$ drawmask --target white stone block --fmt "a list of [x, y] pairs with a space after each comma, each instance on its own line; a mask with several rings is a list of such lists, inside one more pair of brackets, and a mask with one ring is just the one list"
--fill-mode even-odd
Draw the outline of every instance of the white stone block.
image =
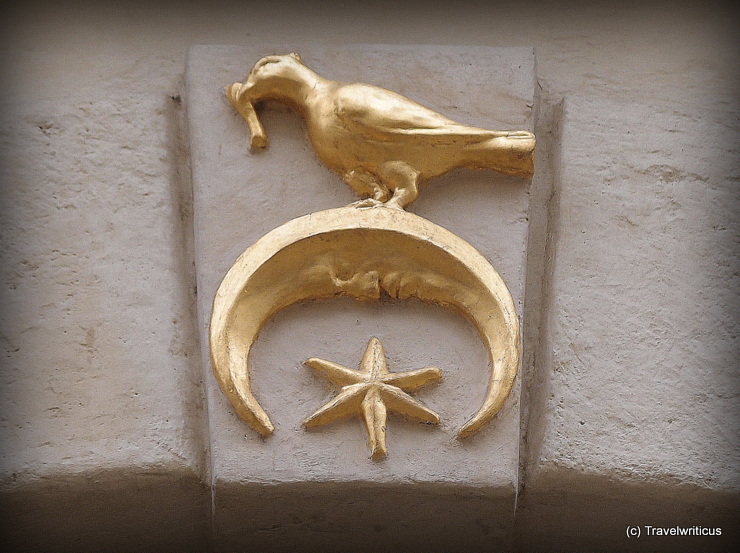
[[[212, 377], [207, 347], [211, 304], [220, 281], [239, 254], [268, 231], [298, 216], [347, 204], [356, 199], [346, 185], [315, 158], [298, 115], [280, 106], [260, 112], [271, 145], [265, 152], [249, 152], [247, 125], [225, 100], [223, 86], [242, 79], [262, 55], [298, 51], [307, 65], [329, 79], [372, 83], [397, 92], [463, 123], [494, 129], [533, 129], [534, 55], [529, 48], [356, 45], [294, 46], [196, 47], [189, 52], [187, 88], [194, 194], [195, 238], [199, 320], [207, 389], [216, 539], [224, 548], [250, 543], [264, 547], [276, 544], [375, 547], [372, 540], [389, 536], [431, 550], [462, 544], [506, 547], [512, 528], [518, 480], [519, 381], [501, 412], [482, 432], [463, 442], [455, 438], [456, 430], [481, 407], [489, 376], [487, 353], [474, 327], [457, 314], [435, 306], [386, 300], [374, 305], [338, 300], [295, 305], [276, 315], [263, 329], [250, 356], [254, 392], [277, 428], [272, 436], [263, 440], [238, 417]], [[441, 426], [425, 426], [392, 417], [388, 425], [388, 458], [377, 463], [370, 459], [363, 423], [353, 419], [307, 433], [300, 423], [336, 393], [302, 364], [309, 357], [321, 357], [355, 368], [370, 336], [380, 337], [388, 353], [390, 371], [405, 371], [431, 365], [441, 367], [445, 380], [435, 388], [417, 392], [415, 397], [440, 414]], [[506, 281], [520, 314], [523, 302], [528, 219], [528, 184], [490, 171], [459, 170], [424, 185], [411, 211], [458, 234], [484, 254]]]

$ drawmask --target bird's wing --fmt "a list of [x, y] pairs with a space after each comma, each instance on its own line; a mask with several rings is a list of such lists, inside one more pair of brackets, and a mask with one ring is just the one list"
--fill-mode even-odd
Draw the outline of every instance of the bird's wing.
[[337, 92], [336, 107], [336, 114], [342, 125], [350, 131], [372, 139], [384, 141], [397, 139], [406, 136], [431, 136], [455, 138], [466, 142], [503, 136], [508, 133], [475, 128], [463, 125], [452, 120], [396, 93], [370, 85], [354, 83], [342, 86]]

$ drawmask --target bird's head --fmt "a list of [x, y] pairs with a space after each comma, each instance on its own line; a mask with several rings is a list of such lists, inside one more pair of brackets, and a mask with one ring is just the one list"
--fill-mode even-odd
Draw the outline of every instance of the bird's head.
[[307, 68], [302, 62], [300, 57], [296, 52], [284, 55], [274, 55], [266, 56], [257, 61], [250, 72], [247, 79], [247, 84], [255, 85], [261, 82], [274, 82], [294, 79]]
[[267, 139], [260, 121], [255, 111], [255, 104], [265, 100], [278, 100], [293, 106], [296, 110], [300, 111], [302, 107], [300, 102], [301, 92], [315, 74], [303, 64], [299, 55], [295, 53], [284, 55], [272, 55], [261, 58], [254, 66], [243, 83], [235, 83], [226, 87], [226, 95], [232, 104], [246, 120], [252, 134], [252, 147], [261, 148], [266, 147]]

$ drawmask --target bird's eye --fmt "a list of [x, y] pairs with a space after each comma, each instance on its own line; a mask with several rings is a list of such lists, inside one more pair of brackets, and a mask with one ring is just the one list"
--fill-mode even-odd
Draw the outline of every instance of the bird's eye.
[[259, 70], [268, 65], [269, 64], [279, 63], [280, 59], [268, 58], [264, 58], [258, 62], [257, 63], [254, 68], [255, 70]]

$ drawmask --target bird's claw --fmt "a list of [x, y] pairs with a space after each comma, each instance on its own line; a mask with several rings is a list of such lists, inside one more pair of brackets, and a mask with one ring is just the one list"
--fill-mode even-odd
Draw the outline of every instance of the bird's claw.
[[350, 207], [354, 207], [359, 209], [368, 208], [372, 208], [377, 207], [384, 206], [384, 203], [378, 200], [371, 198], [367, 198], [362, 200], [357, 201], [350, 204], [349, 203]]
[[397, 209], [395, 210], [405, 211], [405, 207], [400, 202], [396, 201], [395, 202], [393, 198], [392, 199], [385, 203], [384, 206], [391, 209]]

